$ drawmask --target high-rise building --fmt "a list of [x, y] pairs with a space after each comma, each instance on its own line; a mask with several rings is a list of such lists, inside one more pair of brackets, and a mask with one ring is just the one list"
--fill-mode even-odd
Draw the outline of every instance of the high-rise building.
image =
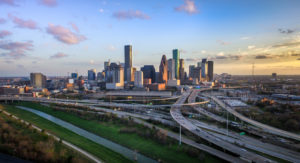
[[180, 65], [179, 61], [180, 57], [180, 53], [179, 53], [178, 49], [173, 49], [173, 57], [175, 64], [175, 78], [178, 79], [179, 79], [179, 63]]
[[184, 59], [180, 59], [179, 70], [179, 78], [182, 82], [185, 78], [184, 65]]
[[203, 62], [197, 62], [197, 67], [201, 67], [201, 63]]
[[201, 77], [205, 80], [206, 79], [207, 69], [207, 59], [202, 59], [201, 66]]
[[213, 61], [208, 61], [207, 64], [208, 65], [207, 68], [208, 68], [207, 72], [208, 80], [209, 82], [213, 81]]
[[135, 76], [134, 81], [134, 86], [142, 88], [143, 86], [143, 72], [141, 71], [135, 71], [135, 75], [133, 76]]
[[71, 73], [71, 78], [73, 79], [77, 79], [78, 77], [78, 73]]
[[168, 77], [168, 64], [167, 59], [165, 55], [163, 55], [161, 61], [159, 68], [159, 83], [167, 83]]
[[122, 66], [115, 63], [111, 63], [106, 73], [106, 88], [109, 89], [123, 89], [124, 87], [124, 68]]
[[88, 70], [88, 80], [96, 80], [96, 69], [90, 69], [92, 70]]
[[152, 83], [156, 82], [155, 81], [155, 67], [152, 65], [145, 65], [141, 68], [141, 72], [142, 70], [143, 72], [144, 79], [148, 79], [150, 78]]
[[35, 88], [41, 89], [42, 88], [46, 88], [46, 76], [41, 73], [30, 73], [30, 79], [31, 85]]
[[190, 65], [189, 68], [189, 77], [192, 77], [192, 72], [195, 67], [195, 65]]
[[126, 81], [131, 78], [131, 77], [127, 75], [131, 75], [131, 73], [127, 72], [132, 70], [129, 68], [132, 68], [132, 46], [130, 45], [125, 45], [124, 50], [125, 60], [125, 64], [124, 68], [125, 72], [125, 81]]
[[128, 68], [126, 72], [128, 74], [124, 74], [127, 75], [127, 82], [134, 82], [136, 68], [132, 67], [130, 68]]
[[201, 81], [201, 67], [197, 67], [193, 66], [194, 67], [190, 67], [189, 77], [193, 79], [194, 81], [195, 79], [197, 84], [198, 83]]
[[110, 65], [110, 61], [105, 61], [104, 64], [104, 70], [108, 70], [107, 69]]
[[175, 78], [175, 63], [174, 59], [168, 59], [168, 80], [174, 80]]

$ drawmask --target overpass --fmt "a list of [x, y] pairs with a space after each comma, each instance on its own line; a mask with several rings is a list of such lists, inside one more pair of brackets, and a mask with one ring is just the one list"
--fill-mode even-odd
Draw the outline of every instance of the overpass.
[[[190, 94], [191, 92], [190, 90], [188, 91], [183, 93], [183, 94], [176, 102], [174, 106], [172, 106], [170, 111], [171, 115], [175, 121], [188, 130], [192, 133], [213, 144], [233, 153], [237, 155], [242, 159], [244, 159], [248, 161], [257, 162], [275, 162], [266, 158], [251, 152], [244, 150], [241, 148], [228, 142], [222, 141], [218, 138], [211, 134], [199, 128], [186, 119], [182, 114], [180, 109], [182, 109], [177, 105], [184, 103]], [[234, 160], [230, 161], [231, 162]]]

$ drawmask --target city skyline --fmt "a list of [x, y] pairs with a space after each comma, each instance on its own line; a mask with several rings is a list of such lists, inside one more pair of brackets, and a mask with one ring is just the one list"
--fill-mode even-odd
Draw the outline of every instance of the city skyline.
[[160, 63], [161, 56], [165, 54], [168, 59], [172, 58], [172, 49], [179, 49], [181, 57], [185, 63], [185, 69], [188, 70], [189, 65], [196, 65], [203, 57], [215, 62], [214, 73], [229, 73], [235, 75], [251, 75], [253, 62], [255, 66], [255, 75], [269, 75], [274, 72], [280, 75], [291, 74], [300, 75], [300, 43], [299, 20], [296, 16], [300, 14], [298, 7], [300, 2], [294, 1], [287, 3], [276, 1], [227, 2], [215, 1], [206, 2], [198, 0], [154, 1], [141, 2], [132, 0], [124, 1], [93, 1], [87, 4], [82, 1], [73, 2], [69, 1], [41, 0], [34, 1], [18, 0], [5, 1], [0, 0], [0, 76], [27, 76], [31, 72], [41, 72], [49, 76], [67, 76], [68, 72], [77, 72], [81, 75], [87, 75], [87, 70], [91, 69], [102, 70], [104, 66], [104, 61], [120, 62], [124, 63], [123, 56], [124, 45], [132, 44], [133, 66], [139, 70], [144, 65], [154, 65], [157, 71]]

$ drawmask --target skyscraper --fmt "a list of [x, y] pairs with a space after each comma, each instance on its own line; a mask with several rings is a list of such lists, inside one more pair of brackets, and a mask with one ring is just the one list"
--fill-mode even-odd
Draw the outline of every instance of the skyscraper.
[[78, 77], [78, 73], [71, 73], [71, 78], [73, 79], [77, 79]]
[[174, 80], [175, 78], [175, 63], [174, 59], [168, 59], [168, 80]]
[[179, 70], [179, 78], [180, 80], [184, 80], [185, 78], [184, 65], [184, 59], [180, 59]]
[[35, 88], [40, 88], [38, 89], [45, 88], [46, 88], [46, 76], [41, 73], [30, 73], [30, 79], [31, 85]]
[[178, 79], [179, 79], [179, 63], [180, 55], [178, 49], [173, 49], [173, 57], [175, 64], [175, 78]]
[[167, 59], [165, 55], [163, 55], [161, 61], [159, 68], [159, 82], [162, 83], [167, 83], [168, 77], [168, 66]]
[[96, 69], [90, 69], [92, 70], [88, 70], [88, 80], [96, 80]]
[[130, 45], [125, 45], [124, 49], [125, 59], [125, 64], [124, 68], [125, 76], [125, 81], [128, 81], [126, 80], [131, 79], [131, 75], [132, 61], [132, 46]]
[[141, 72], [142, 70], [143, 72], [144, 79], [148, 79], [151, 78], [151, 82], [154, 83], [156, 81], [155, 76], [155, 69], [153, 65], [143, 65], [145, 66], [141, 68]]
[[190, 65], [189, 68], [189, 77], [192, 77], [193, 71], [193, 70], [195, 67], [195, 65]]
[[207, 59], [202, 59], [201, 66], [201, 75], [202, 79], [204, 79], [205, 81], [206, 76], [207, 72], [206, 74], [207, 70]]
[[208, 81], [211, 81], [209, 82], [213, 81], [213, 61], [209, 61], [207, 62], [208, 66], [208, 71], [207, 69], [208, 77]]

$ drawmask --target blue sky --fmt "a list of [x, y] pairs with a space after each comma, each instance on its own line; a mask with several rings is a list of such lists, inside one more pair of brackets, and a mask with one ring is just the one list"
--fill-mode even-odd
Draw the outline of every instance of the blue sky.
[[274, 72], [281, 74], [300, 74], [300, 0], [267, 0], [263, 1], [255, 0], [145, 0], [54, 0], [0, 0], [0, 76], [28, 76], [30, 72], [41, 72], [47, 75], [63, 75], [77, 71], [82, 75], [86, 75], [88, 69], [93, 68], [100, 72], [103, 68], [103, 62], [109, 59], [114, 62], [124, 62], [123, 46], [127, 44], [133, 45], [133, 65], [138, 68], [146, 64], [153, 64], [157, 67], [163, 54], [170, 58], [172, 49], [177, 48], [181, 50], [181, 56], [185, 61], [186, 71], [189, 64], [196, 64], [200, 59], [205, 57], [215, 61], [215, 73], [221, 73], [225, 72], [233, 74], [251, 74], [252, 64], [255, 63], [255, 74], [270, 74]]

